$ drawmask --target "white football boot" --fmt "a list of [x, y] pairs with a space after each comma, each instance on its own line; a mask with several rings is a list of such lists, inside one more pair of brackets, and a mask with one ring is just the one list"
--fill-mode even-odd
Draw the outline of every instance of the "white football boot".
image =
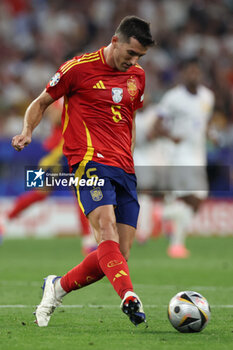
[[48, 324], [51, 316], [55, 309], [60, 305], [61, 305], [62, 300], [61, 299], [57, 299], [55, 293], [54, 284], [55, 282], [59, 277], [55, 275], [49, 275], [44, 279], [44, 283], [42, 288], [43, 290], [43, 294], [41, 302], [37, 307], [35, 312], [36, 320], [35, 322], [37, 323], [39, 327], [46, 327]]
[[131, 322], [136, 326], [141, 323], [146, 321], [146, 316], [144, 312], [142, 303], [138, 296], [133, 292], [129, 291], [125, 295], [121, 303], [121, 308], [124, 313], [129, 317]]

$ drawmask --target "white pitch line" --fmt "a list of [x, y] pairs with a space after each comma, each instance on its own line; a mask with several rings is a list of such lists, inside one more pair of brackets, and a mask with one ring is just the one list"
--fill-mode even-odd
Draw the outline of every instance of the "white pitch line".
[[[91, 308], [119, 308], [119, 305], [94, 305], [90, 304], [84, 305], [78, 304], [74, 305], [63, 305], [59, 307], [62, 308], [82, 308], [86, 307]], [[34, 308], [37, 306], [35, 305], [29, 305], [18, 304], [14, 305], [0, 305], [0, 309], [11, 308]], [[145, 308], [157, 308], [162, 307], [167, 308], [167, 305], [150, 304], [148, 305], [144, 305]], [[211, 308], [233, 308], [233, 305], [211, 305]]]
[[[15, 286], [40, 287], [43, 285], [43, 281], [39, 282], [40, 281], [13, 281], [1, 280], [0, 283], [0, 287], [1, 285], [5, 286], [9, 285], [9, 286], [13, 285]], [[187, 290], [202, 291], [200, 290], [207, 291], [213, 291], [222, 290], [233, 291], [233, 286], [188, 286], [187, 288], [183, 288], [183, 290]], [[180, 289], [179, 286], [175, 285], [166, 285], [146, 284], [135, 284], [133, 285], [137, 288], [152, 288], [158, 290], [176, 290]]]

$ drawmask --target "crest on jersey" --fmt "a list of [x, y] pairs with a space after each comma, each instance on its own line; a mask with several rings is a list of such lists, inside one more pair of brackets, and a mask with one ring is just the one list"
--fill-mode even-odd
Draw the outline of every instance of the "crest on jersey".
[[138, 89], [137, 88], [136, 79], [131, 76], [127, 81], [127, 89], [129, 94], [134, 97], [137, 93]]
[[121, 101], [123, 97], [123, 89], [121, 88], [112, 88], [112, 98], [115, 103], [117, 103], [121, 102]]
[[58, 72], [51, 78], [50, 82], [50, 86], [53, 87], [54, 86], [59, 82], [60, 78], [60, 73]]
[[93, 189], [90, 191], [91, 196], [94, 202], [95, 201], [99, 201], [103, 198], [103, 194], [100, 188], [98, 187]]

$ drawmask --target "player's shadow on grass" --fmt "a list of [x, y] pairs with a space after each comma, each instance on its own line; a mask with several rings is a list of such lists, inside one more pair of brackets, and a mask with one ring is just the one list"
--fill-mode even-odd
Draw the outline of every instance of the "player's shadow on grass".
[[155, 329], [155, 330], [152, 329], [148, 330], [148, 329], [143, 332], [143, 333], [152, 334], [171, 334], [176, 332], [170, 331], [160, 331]]
[[134, 328], [120, 329], [119, 327], [118, 331], [119, 331], [122, 333], [128, 334], [130, 331], [130, 333], [139, 334], [158, 334], [156, 335], [163, 334], [169, 334], [169, 335], [177, 333], [177, 332], [171, 329], [170, 331], [163, 330], [159, 330], [154, 327], [146, 326], [139, 325], [139, 326]]

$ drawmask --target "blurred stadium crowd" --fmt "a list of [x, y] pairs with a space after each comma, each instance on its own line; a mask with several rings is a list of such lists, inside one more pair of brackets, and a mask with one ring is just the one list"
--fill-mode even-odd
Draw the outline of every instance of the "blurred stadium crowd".
[[[134, 14], [148, 20], [151, 24], [152, 32], [157, 44], [141, 62], [147, 77], [146, 95], [148, 103], [157, 103], [165, 91], [177, 82], [177, 64], [180, 59], [194, 54], [199, 56], [204, 67], [206, 84], [215, 92], [216, 104], [213, 122], [213, 131], [219, 144], [209, 143], [209, 154], [211, 159], [227, 157], [224, 164], [230, 164], [228, 158], [232, 159], [233, 131], [233, 104], [232, 100], [233, 84], [233, 2], [229, 0], [90, 0], [1, 0], [0, 5], [0, 123], [0, 140], [4, 138], [10, 138], [21, 130], [22, 118], [27, 105], [43, 90], [49, 79], [63, 62], [81, 52], [92, 52], [110, 41], [111, 36], [122, 17], [129, 14]], [[49, 125], [45, 119], [35, 133], [39, 140], [49, 134]]]

